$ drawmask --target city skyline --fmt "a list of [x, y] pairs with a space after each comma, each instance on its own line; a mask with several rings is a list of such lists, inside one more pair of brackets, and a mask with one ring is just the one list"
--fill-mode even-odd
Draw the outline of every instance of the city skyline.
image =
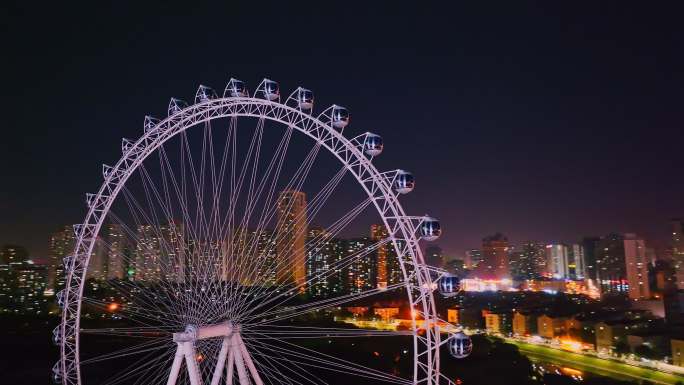
[[[83, 194], [100, 184], [99, 165], [118, 159], [121, 137], [135, 138], [141, 134], [144, 115], [164, 116], [169, 96], [190, 99], [199, 83], [220, 87], [233, 75], [248, 80], [269, 76], [291, 90], [300, 84], [316, 92], [317, 103], [347, 105], [354, 121], [347, 130], [351, 134], [371, 129], [384, 137], [388, 151], [378, 161], [378, 168], [409, 167], [416, 177], [416, 190], [404, 202], [413, 212], [428, 212], [440, 218], [449, 237], [440, 242], [447, 254], [457, 254], [479, 243], [482, 236], [500, 231], [516, 242], [538, 240], [570, 243], [588, 235], [634, 232], [655, 244], [666, 242], [667, 219], [684, 215], [680, 197], [684, 191], [684, 181], [677, 177], [682, 130], [681, 92], [683, 52], [674, 42], [683, 40], [676, 21], [661, 21], [672, 16], [642, 7], [623, 7], [619, 15], [608, 4], [585, 9], [546, 4], [542, 8], [505, 6], [495, 10], [480, 4], [451, 4], [449, 9], [437, 11], [436, 6], [422, 5], [418, 19], [435, 18], [434, 23], [415, 22], [416, 13], [400, 7], [388, 14], [380, 4], [365, 7], [363, 12], [320, 4], [302, 14], [282, 5], [260, 9], [246, 5], [239, 9], [244, 15], [266, 13], [273, 27], [251, 32], [250, 17], [238, 17], [228, 32], [222, 16], [236, 11], [227, 5], [219, 11], [196, 7], [197, 16], [184, 21], [186, 29], [207, 31], [207, 39], [201, 45], [185, 44], [191, 52], [176, 56], [178, 45], [192, 39], [192, 34], [178, 34], [174, 27], [185, 13], [172, 6], [162, 11], [141, 3], [139, 13], [116, 11], [117, 17], [98, 20], [80, 16], [84, 10], [76, 6], [29, 9], [29, 4], [17, 4], [8, 27], [19, 32], [9, 41], [7, 95], [4, 105], [16, 114], [7, 115], [4, 150], [0, 152], [0, 173], [9, 181], [1, 195], [0, 243], [24, 244], [37, 256], [47, 255], [46, 238], [64, 223], [81, 223], [84, 211]], [[328, 30], [329, 36], [312, 34], [310, 44], [287, 47], [268, 44], [271, 28], [290, 29], [292, 25], [307, 25], [309, 30]], [[351, 30], [331, 30], [323, 19], [307, 15], [334, 12], [356, 22]], [[51, 102], [39, 113], [24, 100], [39, 96]], [[310, 64], [313, 57], [325, 57], [332, 46], [345, 48], [332, 59]], [[232, 45], [246, 33], [266, 45]], [[65, 24], [79, 25], [78, 31], [60, 28]], [[146, 58], [130, 67], [130, 58]], [[127, 29], [128, 24], [140, 25], [141, 31]], [[421, 153], [408, 161], [404, 154]]]
[[565, 385], [684, 384], [684, 178], [680, 178], [684, 145], [684, 35], [679, 4], [506, 2], [396, 3], [180, 2], [36, 3], [7, 0], [0, 24], [6, 34], [3, 131], [0, 141], [0, 311], [9, 384], [93, 384], [286, 384]]

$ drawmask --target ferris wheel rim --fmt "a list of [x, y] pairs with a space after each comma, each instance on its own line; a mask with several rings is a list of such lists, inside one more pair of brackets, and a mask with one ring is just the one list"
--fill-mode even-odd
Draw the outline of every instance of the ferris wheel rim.
[[[293, 128], [319, 143], [333, 155], [348, 169], [370, 198], [374, 196], [365, 184], [370, 181], [375, 190], [380, 192], [396, 223], [393, 231], [388, 221], [387, 211], [383, 212], [376, 198], [372, 200], [395, 245], [398, 240], [408, 240], [412, 244], [402, 252], [397, 250], [403, 279], [411, 307], [419, 305], [423, 308], [422, 315], [426, 322], [437, 318], [432, 292], [423, 273], [419, 268], [422, 264], [422, 256], [415, 231], [407, 227], [411, 217], [407, 216], [386, 178], [363, 153], [361, 149], [330, 124], [311, 114], [275, 100], [269, 100], [253, 97], [224, 97], [211, 99], [192, 104], [147, 127], [143, 135], [126, 149], [114, 167], [104, 166], [105, 179], [97, 193], [91, 195], [89, 207], [83, 224], [76, 228], [76, 241], [74, 255], [85, 255], [81, 260], [74, 256], [66, 267], [65, 301], [60, 330], [62, 340], [60, 362], [64, 384], [82, 384], [80, 369], [80, 318], [85, 276], [95, 239], [112, 204], [130, 176], [144, 160], [168, 140], [196, 125], [216, 119], [235, 117], [250, 117], [267, 119]], [[429, 383], [439, 376], [439, 333], [434, 337], [429, 330], [424, 338], [414, 333], [414, 382], [419, 382], [418, 374], [424, 372]], [[419, 284], [412, 287], [407, 275], [403, 256], [408, 256], [418, 273], [414, 275]], [[418, 344], [421, 337], [425, 345], [426, 363], [419, 365]], [[327, 137], [316, 136], [302, 126], [304, 121], [323, 132]], [[218, 111], [229, 107], [244, 108], [243, 112], [226, 113]], [[412, 314], [413, 331], [419, 327], [416, 317]], [[360, 179], [361, 170], [369, 174], [370, 178]], [[255, 108], [260, 113], [246, 112], [248, 107]], [[286, 114], [278, 116], [270, 116], [275, 110]], [[285, 120], [284, 116], [297, 117], [297, 121]], [[351, 158], [343, 158], [340, 154], [344, 150]], [[337, 143], [343, 145], [336, 149], [329, 143]], [[358, 167], [360, 173], [354, 172], [353, 167]], [[416, 289], [420, 290], [420, 295], [413, 294]], [[400, 232], [403, 238], [398, 238], [395, 234]], [[119, 178], [114, 183], [112, 188], [112, 178]]]

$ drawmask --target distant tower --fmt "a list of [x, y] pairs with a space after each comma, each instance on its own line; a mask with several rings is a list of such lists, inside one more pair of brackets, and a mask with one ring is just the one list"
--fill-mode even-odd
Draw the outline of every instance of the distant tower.
[[584, 247], [580, 244], [573, 244], [569, 246], [569, 259], [570, 273], [574, 279], [580, 280], [585, 278], [586, 274]]
[[[288, 282], [293, 282], [299, 287], [300, 291], [305, 291], [306, 273], [306, 254], [307, 218], [306, 209], [307, 207], [306, 196], [304, 192], [293, 190], [285, 190], [280, 193], [278, 200], [278, 215], [276, 251], [280, 263], [276, 273], [279, 283]], [[285, 259], [288, 263], [283, 263]]]
[[629, 298], [634, 300], [641, 299], [648, 299], [651, 297], [648, 272], [649, 259], [647, 253], [646, 245], [644, 240], [639, 238], [634, 234], [625, 234], [624, 239], [624, 252], [626, 268], [626, 274], [629, 287]]
[[159, 281], [161, 277], [160, 254], [160, 239], [152, 225], [139, 225], [137, 231], [138, 244], [136, 249], [135, 272], [135, 280], [145, 280], [149, 282], [154, 282]]
[[597, 255], [598, 277], [601, 288], [603, 294], [618, 294], [627, 295], [633, 300], [650, 298], [650, 293], [646, 249], [644, 240], [637, 237], [633, 234], [609, 234], [599, 242], [597, 249]]
[[518, 279], [538, 279], [546, 269], [545, 246], [537, 242], [528, 241], [522, 244], [518, 253], [519, 253], [517, 268], [513, 275]]
[[124, 234], [120, 224], [109, 224], [106, 228], [108, 241], [110, 246], [107, 260], [108, 264], [107, 271], [107, 279], [124, 279], [125, 275], [125, 265], [124, 254], [126, 246]]
[[348, 288], [351, 293], [357, 293], [377, 287], [375, 265], [373, 262], [373, 254], [365, 251], [372, 243], [369, 238], [361, 238], [351, 239], [346, 241], [347, 249], [345, 255], [350, 256], [355, 255], [352, 262], [349, 267], [348, 272]]
[[[388, 249], [394, 247], [390, 241], [378, 247], [376, 251], [377, 277], [377, 287], [381, 289], [387, 288], [389, 277], [388, 272], [389, 268], [388, 263]], [[373, 224], [370, 229], [371, 235], [371, 240], [376, 243], [386, 239], [389, 235], [385, 226], [378, 224]]]
[[29, 253], [23, 246], [13, 245], [7, 245], [3, 246], [0, 250], [0, 264], [13, 264], [22, 263], [28, 261], [29, 257]]
[[184, 248], [184, 227], [182, 222], [170, 221], [168, 225], [162, 225], [161, 228], [162, 237], [160, 261], [159, 261], [162, 277], [169, 282], [174, 282], [181, 283], [185, 281], [186, 267], [187, 269]]
[[63, 230], [52, 234], [49, 243], [48, 279], [48, 289], [54, 292], [56, 292], [64, 287], [65, 280], [64, 273], [63, 259], [74, 251], [75, 241], [73, 227], [66, 225]]
[[258, 264], [257, 273], [258, 279], [266, 286], [271, 286], [276, 285], [277, 280], [276, 273], [278, 258], [277, 260], [276, 241], [272, 231], [263, 229], [258, 234], [254, 231], [254, 236], [257, 237], [257, 252]]
[[671, 237], [672, 257], [676, 274], [677, 286], [679, 290], [684, 290], [684, 220], [680, 218], [670, 220], [671, 230]]
[[474, 269], [483, 261], [482, 252], [480, 249], [472, 249], [465, 252], [465, 267], [469, 269]]
[[568, 248], [565, 244], [548, 244], [546, 247], [546, 275], [550, 278], [561, 279], [565, 279], [569, 277]]
[[482, 260], [475, 269], [475, 277], [486, 279], [501, 279], [510, 278], [510, 272], [508, 250], [509, 245], [506, 237], [500, 233], [496, 233], [483, 239], [482, 250]]
[[584, 265], [585, 279], [590, 279], [596, 282], [598, 275], [597, 261], [598, 255], [598, 250], [600, 238], [596, 237], [584, 237], [581, 244], [582, 244], [584, 256]]
[[107, 254], [106, 245], [102, 238], [97, 237], [91, 254], [86, 275], [86, 279], [93, 279], [99, 281], [105, 280], [107, 276]]
[[331, 249], [330, 234], [322, 228], [311, 228], [308, 232], [307, 243], [312, 245], [307, 251], [306, 265], [307, 273], [307, 289], [310, 294], [315, 297], [324, 297], [330, 294], [332, 280], [334, 280], [334, 274], [331, 270], [334, 257]]

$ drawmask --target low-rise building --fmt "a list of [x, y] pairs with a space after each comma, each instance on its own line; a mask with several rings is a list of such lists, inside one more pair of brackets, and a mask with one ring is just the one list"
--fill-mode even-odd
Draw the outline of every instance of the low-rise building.
[[562, 336], [567, 334], [566, 323], [569, 317], [552, 315], [543, 314], [537, 318], [537, 333], [540, 337], [551, 339]]
[[488, 333], [496, 333], [505, 334], [511, 331], [510, 323], [510, 314], [503, 312], [488, 312], [485, 316], [485, 326]]
[[391, 320], [396, 318], [399, 314], [399, 308], [397, 307], [384, 307], [382, 308], [374, 308], [374, 314], [380, 317], [384, 322], [388, 322]]
[[661, 358], [669, 354], [669, 338], [663, 330], [655, 330], [653, 331], [648, 331], [632, 334], [628, 334], [626, 337], [626, 341], [629, 346], [631, 352], [637, 355], [652, 359], [655, 358]]
[[528, 336], [537, 333], [537, 320], [536, 315], [531, 312], [520, 311], [516, 311], [513, 316], [512, 327], [514, 334], [522, 336]]
[[585, 345], [590, 345], [595, 348], [596, 344], [595, 329], [595, 324], [601, 320], [600, 315], [599, 314], [585, 313], [572, 316], [566, 322], [567, 333], [573, 340], [580, 341]]
[[658, 327], [663, 323], [658, 320], [643, 318], [631, 319], [612, 321], [606, 321], [598, 322], [595, 327], [596, 335], [596, 347], [597, 351], [606, 353], [614, 351], [616, 345], [621, 339], [625, 339], [625, 344], [627, 335], [647, 330], [654, 327]]

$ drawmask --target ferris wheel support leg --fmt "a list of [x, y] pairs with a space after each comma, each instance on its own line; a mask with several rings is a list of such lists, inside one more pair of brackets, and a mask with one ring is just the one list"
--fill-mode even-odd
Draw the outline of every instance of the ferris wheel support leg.
[[200, 380], [199, 369], [197, 365], [196, 356], [196, 352], [193, 341], [183, 342], [186, 361], [187, 367], [191, 385], [202, 385]]
[[166, 385], [175, 385], [179, 374], [183, 359], [184, 355], [184, 350], [181, 344], [177, 343], [177, 348], [172, 365], [168, 380]]
[[239, 334], [236, 334], [235, 338], [238, 342], [242, 358], [243, 357], [247, 367], [249, 370], [256, 385], [263, 385], [263, 382], [260, 377], [252, 359], [244, 343]]
[[226, 374], [226, 385], [232, 385], [233, 383], [234, 369], [235, 359], [233, 350], [231, 349], [228, 356], [228, 365], [226, 369], [227, 373]]
[[212, 376], [211, 385], [218, 385], [226, 362], [226, 357], [228, 352], [229, 346], [229, 337], [224, 337], [222, 344], [221, 349], [219, 353], [217, 362]]
[[232, 341], [232, 351], [234, 352], [235, 360], [235, 364], [237, 368], [238, 376], [240, 385], [251, 385], [247, 373], [245, 369], [245, 364], [241, 352], [239, 348], [239, 342], [236, 338], [235, 339], [236, 335], [234, 335]]

